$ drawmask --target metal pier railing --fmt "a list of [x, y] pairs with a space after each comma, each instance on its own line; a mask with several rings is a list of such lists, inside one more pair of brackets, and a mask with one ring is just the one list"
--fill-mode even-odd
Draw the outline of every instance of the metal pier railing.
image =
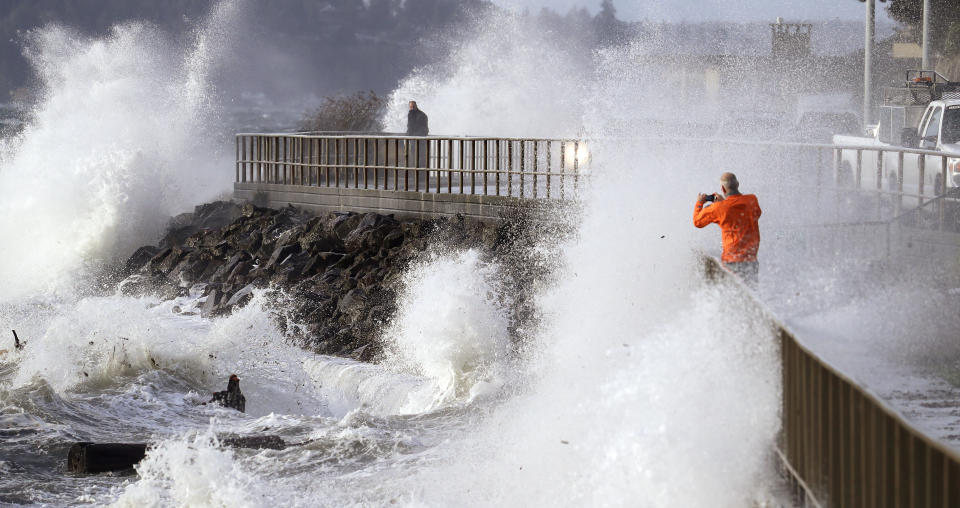
[[497, 138], [481, 137], [422, 137], [328, 133], [242, 133], [236, 135], [236, 183], [259, 183], [354, 189], [366, 189], [455, 194], [474, 194], [526, 198], [563, 199], [578, 189], [589, 156], [584, 141], [572, 139]]

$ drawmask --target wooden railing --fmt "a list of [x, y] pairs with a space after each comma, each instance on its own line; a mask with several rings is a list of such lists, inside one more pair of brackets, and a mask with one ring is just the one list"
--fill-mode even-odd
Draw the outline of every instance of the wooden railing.
[[259, 183], [458, 194], [477, 194], [529, 198], [564, 199], [577, 190], [589, 157], [585, 141], [570, 139], [542, 139], [463, 137], [421, 137], [324, 133], [273, 134], [269, 133], [242, 133], [236, 135], [236, 182], [241, 183]]
[[714, 257], [702, 256], [706, 279], [734, 285], [774, 323], [781, 350], [782, 394], [782, 428], [776, 452], [789, 476], [798, 503], [825, 507], [960, 507], [960, 454], [925, 434], [869, 390], [861, 386], [806, 347], [784, 326], [765, 310], [739, 280]]

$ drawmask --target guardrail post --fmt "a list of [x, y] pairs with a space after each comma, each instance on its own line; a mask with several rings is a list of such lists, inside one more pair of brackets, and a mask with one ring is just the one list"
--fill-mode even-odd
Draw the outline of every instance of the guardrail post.
[[483, 178], [484, 196], [489, 194], [488, 184], [489, 156], [489, 139], [482, 140], [483, 152], [482, 164]]
[[923, 206], [924, 200], [923, 196], [925, 192], [925, 155], [921, 154], [917, 158], [918, 168], [918, 180], [919, 178], [918, 187], [919, 189], [918, 206]]
[[551, 176], [553, 172], [552, 161], [552, 141], [547, 139], [546, 144], [546, 163], [547, 167], [546, 184], [546, 198], [550, 200], [551, 194]]
[[561, 141], [560, 146], [560, 198], [563, 199], [565, 192], [565, 176], [566, 154], [566, 141]]
[[841, 183], [841, 172], [842, 152], [842, 148], [834, 148], [834, 172], [835, 184], [838, 185]]
[[447, 160], [447, 164], [448, 194], [452, 194], [453, 177], [454, 159], [454, 144], [453, 139], [448, 139], [447, 142], [448, 147], [447, 149], [448, 155]]
[[464, 195], [464, 176], [465, 162], [464, 139], [458, 140], [459, 156], [459, 182], [460, 188], [459, 193]]
[[513, 140], [506, 140], [507, 146], [507, 196], [512, 198], [512, 185], [514, 169], [513, 154]]
[[859, 149], [856, 152], [856, 168], [854, 186], [855, 189], [860, 189], [862, 180], [862, 160], [863, 150]]
[[500, 190], [501, 180], [501, 153], [500, 148], [501, 144], [501, 140], [494, 140], [495, 148], [495, 184], [496, 188], [495, 193], [498, 197], [501, 193], [501, 188]]
[[519, 140], [520, 147], [519, 172], [519, 177], [520, 197], [521, 199], [525, 197], [525, 186], [524, 175], [526, 159], [526, 140]]
[[897, 190], [898, 194], [897, 203], [897, 215], [900, 215], [902, 211], [903, 199], [904, 170], [904, 152], [900, 151], [898, 154], [897, 181]]
[[538, 149], [539, 145], [539, 141], [535, 139], [532, 141], [533, 147], [532, 161], [533, 165], [533, 179], [532, 190], [533, 198], [536, 199], [538, 195], [538, 190], [537, 188], [538, 184], [539, 158]]
[[[938, 176], [940, 191], [937, 196], [943, 196], [947, 191], [947, 182], [948, 160], [946, 155], [941, 155], [941, 170]], [[946, 206], [946, 202], [943, 198], [938, 201], [938, 231], [943, 231], [944, 229]]]
[[579, 189], [579, 140], [574, 140], [573, 167], [574, 191], [576, 193]]

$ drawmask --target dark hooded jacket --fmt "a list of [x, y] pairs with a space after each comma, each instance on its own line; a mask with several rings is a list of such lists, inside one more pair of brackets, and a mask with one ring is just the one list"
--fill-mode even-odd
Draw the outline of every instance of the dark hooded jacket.
[[418, 108], [409, 110], [408, 115], [407, 130], [406, 134], [409, 136], [426, 136], [429, 134], [428, 123], [428, 117], [423, 111]]

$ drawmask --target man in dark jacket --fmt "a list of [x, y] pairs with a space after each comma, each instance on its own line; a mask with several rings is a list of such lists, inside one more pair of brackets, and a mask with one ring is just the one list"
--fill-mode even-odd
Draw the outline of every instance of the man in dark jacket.
[[409, 101], [409, 107], [407, 129], [406, 135], [411, 136], [426, 136], [429, 134], [428, 123], [428, 118], [426, 114], [418, 108], [415, 101]]
[[[418, 108], [415, 101], [410, 101], [409, 106], [407, 130], [406, 134], [409, 136], [426, 136], [429, 134], [428, 123], [428, 118], [426, 114]], [[411, 164], [418, 168], [422, 168], [427, 167], [427, 140], [409, 140], [405, 142], [407, 153], [407, 164]]]

